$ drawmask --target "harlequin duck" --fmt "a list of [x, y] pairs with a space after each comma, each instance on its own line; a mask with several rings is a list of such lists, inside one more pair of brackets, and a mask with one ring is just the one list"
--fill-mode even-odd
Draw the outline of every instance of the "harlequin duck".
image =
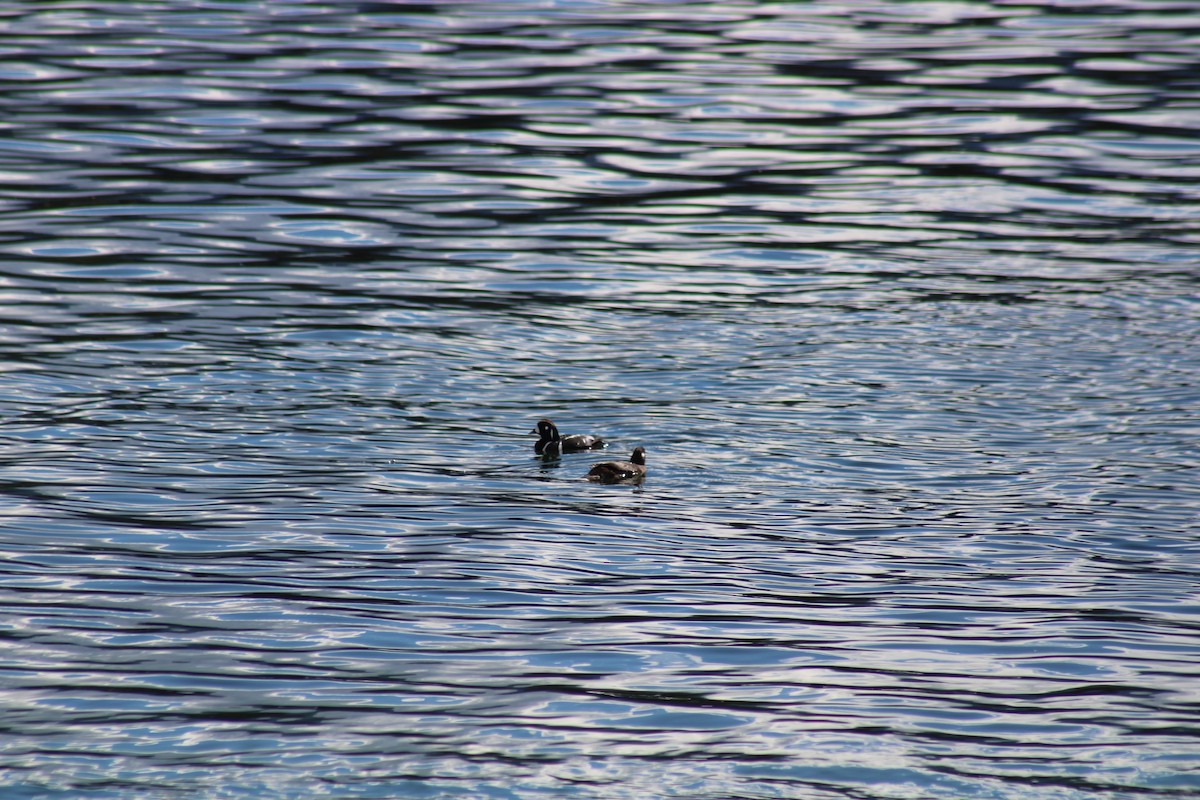
[[645, 464], [645, 449], [639, 446], [633, 450], [630, 461], [617, 461], [596, 463], [585, 477], [590, 481], [604, 483], [639, 482], [645, 477], [647, 470]]
[[588, 434], [572, 434], [565, 436], [561, 436], [555, 424], [548, 419], [541, 419], [532, 433], [539, 433], [539, 440], [535, 443], [534, 448], [536, 454], [551, 458], [556, 457], [563, 452], [574, 452], [602, 448], [605, 442], [599, 437]]

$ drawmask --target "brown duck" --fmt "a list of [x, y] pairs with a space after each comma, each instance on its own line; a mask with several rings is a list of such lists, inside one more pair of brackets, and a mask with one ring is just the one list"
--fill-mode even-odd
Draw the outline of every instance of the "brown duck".
[[645, 464], [645, 448], [639, 446], [633, 450], [629, 461], [616, 461], [596, 463], [585, 477], [590, 481], [603, 483], [639, 482], [645, 477], [647, 470]]

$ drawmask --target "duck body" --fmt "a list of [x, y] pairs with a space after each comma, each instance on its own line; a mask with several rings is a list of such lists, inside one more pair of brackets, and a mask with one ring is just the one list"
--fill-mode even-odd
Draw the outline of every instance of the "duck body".
[[645, 449], [641, 447], [636, 447], [633, 452], [629, 461], [621, 461], [601, 462], [594, 465], [586, 476], [587, 480], [600, 483], [640, 482], [645, 477], [647, 470], [645, 464]]
[[599, 437], [588, 434], [573, 434], [562, 436], [553, 422], [547, 419], [543, 419], [538, 422], [533, 432], [539, 433], [539, 438], [534, 447], [535, 453], [544, 457], [553, 458], [564, 452], [575, 452], [600, 448], [604, 446], [603, 440]]

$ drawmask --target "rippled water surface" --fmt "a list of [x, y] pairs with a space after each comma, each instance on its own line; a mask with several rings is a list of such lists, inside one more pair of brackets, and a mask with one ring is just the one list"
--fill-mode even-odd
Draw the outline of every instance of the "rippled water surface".
[[[650, 0], [514, 0], [503, 2], [118, 2], [0, 4], [0, 798], [397, 798], [797, 800], [1186, 798], [1200, 794], [1200, 12], [1193, 2], [657, 2]], [[528, 431], [540, 417], [608, 439], [608, 450], [537, 460]], [[625, 457], [642, 444], [650, 470], [642, 485], [595, 485], [581, 479], [593, 461]]]

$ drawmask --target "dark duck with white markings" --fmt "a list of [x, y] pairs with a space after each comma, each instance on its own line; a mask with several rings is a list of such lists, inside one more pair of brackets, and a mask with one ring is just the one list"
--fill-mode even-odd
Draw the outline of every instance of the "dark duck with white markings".
[[544, 457], [553, 458], [564, 452], [574, 452], [602, 448], [605, 442], [599, 437], [588, 434], [573, 434], [562, 436], [553, 422], [548, 419], [541, 419], [533, 431], [539, 434], [539, 438], [534, 447], [535, 453]]
[[626, 461], [601, 462], [594, 465], [586, 476], [587, 480], [602, 483], [640, 482], [645, 477], [647, 470], [645, 464], [645, 449], [639, 446], [633, 450], [630, 460]]

